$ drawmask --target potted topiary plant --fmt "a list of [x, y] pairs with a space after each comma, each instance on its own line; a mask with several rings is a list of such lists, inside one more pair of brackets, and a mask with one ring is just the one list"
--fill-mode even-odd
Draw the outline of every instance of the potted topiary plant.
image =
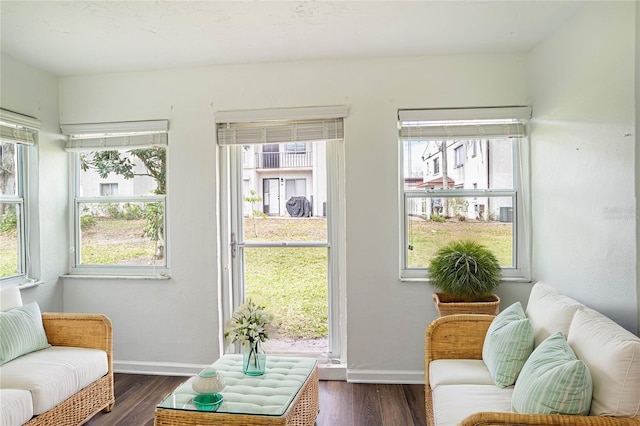
[[429, 269], [431, 282], [438, 291], [433, 296], [440, 316], [455, 314], [483, 314], [498, 315], [500, 299], [494, 292], [501, 282], [501, 267], [495, 255], [483, 245], [471, 240], [456, 240], [438, 250], [435, 256], [430, 262]]

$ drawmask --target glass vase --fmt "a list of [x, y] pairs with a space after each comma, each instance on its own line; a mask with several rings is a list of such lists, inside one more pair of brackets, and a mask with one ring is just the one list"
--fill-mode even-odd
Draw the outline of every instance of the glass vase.
[[252, 376], [259, 376], [264, 374], [266, 365], [266, 356], [260, 344], [260, 341], [256, 341], [248, 344], [243, 353], [243, 370], [245, 375]]

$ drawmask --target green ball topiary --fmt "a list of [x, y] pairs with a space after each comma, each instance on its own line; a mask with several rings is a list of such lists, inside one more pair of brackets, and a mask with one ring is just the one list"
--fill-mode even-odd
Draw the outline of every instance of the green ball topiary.
[[479, 243], [468, 240], [460, 240], [452, 242], [438, 250], [434, 258], [430, 261], [429, 270], [429, 275], [431, 282], [438, 290], [465, 301], [477, 300], [491, 295], [499, 285], [501, 281], [501, 267], [495, 255], [488, 249]]

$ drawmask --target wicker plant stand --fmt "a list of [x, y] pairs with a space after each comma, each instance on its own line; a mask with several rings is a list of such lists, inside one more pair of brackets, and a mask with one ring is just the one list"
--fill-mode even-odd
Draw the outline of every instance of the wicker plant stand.
[[434, 293], [433, 298], [440, 317], [448, 315], [461, 314], [474, 314], [497, 315], [499, 312], [500, 298], [494, 294], [486, 298], [471, 302], [465, 302], [455, 298], [445, 293]]

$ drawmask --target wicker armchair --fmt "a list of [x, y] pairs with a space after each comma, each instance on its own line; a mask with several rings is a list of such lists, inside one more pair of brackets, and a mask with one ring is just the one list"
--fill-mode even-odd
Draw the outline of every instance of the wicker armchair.
[[55, 346], [70, 346], [104, 350], [107, 354], [108, 364], [108, 373], [104, 376], [50, 410], [35, 417], [25, 424], [31, 426], [49, 425], [64, 426], [78, 426], [100, 411], [110, 412], [115, 402], [113, 372], [112, 325], [110, 319], [103, 315], [86, 314], [42, 313], [42, 317], [45, 330], [49, 343]]
[[[482, 359], [482, 349], [485, 336], [490, 324], [494, 317], [489, 315], [452, 315], [438, 318], [430, 324], [425, 333], [425, 400], [427, 425], [434, 426], [434, 416], [431, 389], [429, 385], [429, 364], [432, 360], [443, 359]], [[574, 426], [583, 425], [631, 425], [640, 426], [640, 416], [629, 418], [592, 416], [556, 415], [538, 415], [520, 414], [508, 412], [479, 412], [465, 418], [459, 425], [463, 426], [486, 425], [570, 425]]]

